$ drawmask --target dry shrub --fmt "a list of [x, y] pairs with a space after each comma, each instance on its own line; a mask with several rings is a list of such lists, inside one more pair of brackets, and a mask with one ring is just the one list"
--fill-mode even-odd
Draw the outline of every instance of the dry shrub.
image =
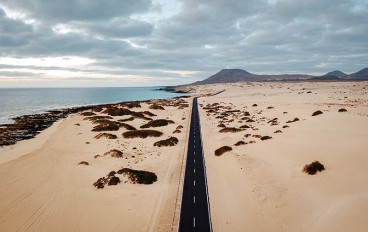
[[183, 128], [183, 127], [184, 126], [180, 125], [175, 128], [178, 130], [179, 130]]
[[292, 123], [300, 120], [298, 119], [300, 118], [295, 118], [292, 120], [290, 120], [285, 123]]
[[116, 173], [124, 175], [128, 177], [131, 183], [136, 184], [152, 184], [157, 181], [157, 177], [155, 173], [147, 171], [139, 170], [135, 170], [128, 168], [122, 168]]
[[119, 119], [118, 122], [123, 122], [132, 121], [136, 118], [132, 117], [130, 117], [126, 119]]
[[250, 113], [247, 111], [246, 111], [242, 114], [245, 116], [250, 116]]
[[120, 106], [130, 108], [128, 109], [135, 108], [141, 108], [140, 102], [136, 101], [134, 102], [125, 102], [120, 104]]
[[343, 108], [342, 108], [337, 111], [339, 112], [347, 112], [347, 110]]
[[133, 131], [129, 131], [125, 132], [122, 134], [124, 138], [139, 138], [156, 137], [160, 137], [163, 133], [159, 131], [153, 130], [135, 130]]
[[149, 109], [158, 110], [164, 110], [166, 109], [162, 106], [155, 104], [153, 104], [149, 106]]
[[262, 141], [272, 139], [272, 137], [270, 136], [263, 136], [260, 138]]
[[245, 129], [250, 128], [250, 127], [246, 125], [243, 125], [238, 128]]
[[252, 119], [249, 119], [245, 121], [249, 123], [250, 122], [256, 122]]
[[117, 139], [117, 136], [113, 134], [107, 133], [100, 133], [93, 138], [98, 139], [103, 138], [112, 139]]
[[109, 186], [114, 185], [116, 185], [120, 183], [121, 182], [119, 178], [120, 177], [113, 176], [109, 179], [108, 184]]
[[233, 145], [236, 146], [244, 145], [247, 143], [243, 141], [239, 141]]
[[251, 136], [251, 134], [245, 134], [244, 137], [246, 138]]
[[108, 116], [94, 116], [90, 117], [87, 117], [82, 120], [88, 120], [94, 122], [98, 121], [99, 120], [106, 120], [113, 119], [112, 117]]
[[273, 133], [282, 133], [282, 131], [281, 130], [277, 130]]
[[178, 139], [175, 137], [171, 137], [165, 140], [161, 140], [159, 141], [154, 143], [154, 146], [158, 146], [159, 147], [164, 146], [168, 147], [166, 146], [174, 146], [178, 143]]
[[103, 108], [102, 106], [97, 106], [91, 109], [93, 110], [91, 111], [96, 112], [100, 112], [104, 109]]
[[183, 109], [189, 107], [189, 104], [183, 104], [179, 106], [178, 109]]
[[124, 123], [119, 123], [119, 127], [125, 128], [127, 130], [136, 130], [136, 128], [128, 124]]
[[119, 130], [119, 123], [117, 123], [113, 121], [107, 121], [105, 122], [100, 122], [100, 124], [94, 127], [92, 130], [93, 131], [99, 132], [100, 131], [115, 131]]
[[97, 115], [95, 113], [91, 112], [82, 112], [81, 115], [84, 116], [90, 116]]
[[157, 116], [157, 115], [149, 111], [143, 111], [142, 113], [151, 117], [156, 116]]
[[111, 171], [106, 177], [102, 177], [97, 180], [93, 185], [98, 189], [105, 188], [103, 187], [107, 184], [109, 185], [107, 186], [116, 185], [121, 182], [119, 178], [115, 176], [116, 172], [115, 171]]
[[123, 156], [123, 152], [116, 149], [112, 149], [114, 150], [111, 150], [103, 154], [105, 155], [102, 156], [106, 156], [110, 155], [111, 157], [118, 158], [122, 158]]
[[73, 125], [77, 126], [81, 126], [80, 125], [79, 123], [77, 123]]
[[177, 133], [181, 133], [181, 131], [179, 130], [175, 130], [174, 129], [173, 134]]
[[113, 107], [109, 107], [102, 113], [106, 113], [111, 116], [120, 116], [131, 115], [132, 111], [129, 110], [129, 109]]
[[175, 122], [171, 120], [161, 119], [156, 119], [158, 120], [153, 120], [141, 126], [140, 128], [144, 128], [157, 127], [167, 126], [168, 124], [172, 124]]
[[233, 149], [229, 146], [224, 146], [219, 148], [215, 151], [215, 155], [218, 156], [220, 156], [226, 152], [228, 152], [232, 150]]
[[270, 106], [268, 107], [266, 108], [268, 109], [274, 109], [274, 107]]
[[233, 133], [243, 131], [241, 129], [235, 128], [226, 127], [222, 129], [218, 132], [222, 133], [226, 133], [230, 132]]
[[89, 163], [85, 161], [81, 161], [78, 165], [89, 165]]
[[252, 107], [257, 107], [258, 105], [257, 104], [253, 104]]
[[226, 128], [224, 127], [226, 127], [225, 124], [221, 123], [216, 127]]
[[323, 114], [323, 112], [319, 110], [317, 111], [315, 111], [312, 115], [312, 116], [316, 116], [322, 114]]
[[322, 165], [319, 161], [315, 161], [309, 164], [306, 164], [303, 168], [303, 172], [310, 174], [308, 175], [313, 175], [324, 170], [325, 170], [325, 168], [323, 164]]

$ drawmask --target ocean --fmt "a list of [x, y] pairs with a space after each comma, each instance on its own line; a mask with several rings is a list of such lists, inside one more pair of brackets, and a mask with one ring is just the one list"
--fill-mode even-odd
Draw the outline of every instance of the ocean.
[[121, 102], [126, 101], [132, 101], [156, 99], [165, 99], [178, 96], [189, 95], [156, 90], [158, 87], [109, 87], [107, 88], [0, 88], [0, 124], [12, 123], [11, 118], [18, 116], [31, 114], [44, 113], [50, 110], [80, 106]]

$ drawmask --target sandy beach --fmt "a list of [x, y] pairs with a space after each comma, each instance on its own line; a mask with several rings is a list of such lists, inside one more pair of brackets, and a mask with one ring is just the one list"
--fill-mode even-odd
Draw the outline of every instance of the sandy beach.
[[[139, 107], [128, 108], [124, 105], [115, 108], [132, 110], [134, 115], [116, 116], [110, 116], [104, 112], [104, 108], [99, 112], [86, 111], [81, 114], [72, 114], [68, 118], [60, 120], [33, 139], [19, 142], [0, 151], [0, 177], [2, 181], [0, 188], [0, 231], [170, 231], [174, 222], [181, 168], [184, 156], [191, 104], [190, 98], [183, 98], [141, 103]], [[173, 121], [165, 126], [147, 128], [164, 133], [158, 137], [136, 138], [124, 138], [122, 134], [128, 131], [130, 125], [140, 131], [140, 127], [152, 119], [164, 119]], [[154, 173], [158, 180], [151, 184], [143, 184], [135, 183], [126, 175], [117, 173], [122, 167]], [[121, 120], [118, 130], [110, 131], [91, 131], [98, 125], [103, 125], [85, 118], [97, 116], [111, 117], [110, 121], [117, 122]], [[107, 177], [112, 170], [121, 182], [116, 185], [107, 184], [100, 190], [92, 185], [100, 178]], [[164, 140], [172, 136], [176, 137], [179, 141], [176, 145], [167, 147], [163, 146], [153, 146], [157, 141]], [[107, 133], [111, 135], [116, 135], [116, 139], [109, 139], [103, 136], [98, 139], [94, 137], [101, 133]], [[106, 153], [114, 149], [122, 152], [122, 157], [113, 157], [112, 153]], [[78, 164], [84, 160], [88, 165]], [[146, 112], [143, 114], [134, 114], [134, 112]]]
[[[365, 213], [368, 209], [368, 167], [368, 82], [273, 83], [256, 83], [220, 84], [205, 86], [199, 86], [197, 91], [210, 92], [225, 91], [217, 95], [199, 98], [203, 142], [207, 169], [213, 231], [368, 231], [368, 224]], [[317, 160], [324, 165], [326, 169], [311, 176], [303, 172], [303, 166]], [[216, 157], [215, 150], [223, 146], [229, 146], [232, 150]], [[319, 109], [323, 114], [311, 116]]]

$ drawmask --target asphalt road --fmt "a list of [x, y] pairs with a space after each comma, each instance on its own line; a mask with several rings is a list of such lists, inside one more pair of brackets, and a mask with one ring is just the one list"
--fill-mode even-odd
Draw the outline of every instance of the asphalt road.
[[200, 130], [200, 124], [198, 110], [197, 98], [193, 98], [193, 104], [189, 138], [188, 147], [188, 151], [186, 165], [181, 209], [179, 227], [179, 232], [196, 231], [205, 232], [212, 231], [208, 193], [207, 188], [207, 184], [205, 168], [203, 156], [202, 144]]

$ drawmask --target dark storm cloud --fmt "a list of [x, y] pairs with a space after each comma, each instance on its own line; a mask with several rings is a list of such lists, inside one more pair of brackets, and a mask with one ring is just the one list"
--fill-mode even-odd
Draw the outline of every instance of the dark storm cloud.
[[[81, 56], [96, 60], [89, 68], [91, 72], [121, 75], [128, 74], [168, 78], [177, 78], [178, 84], [205, 78], [222, 68], [242, 68], [255, 73], [322, 73], [336, 69], [349, 73], [368, 66], [368, 2], [363, 0], [246, 0], [181, 0], [176, 14], [167, 17], [157, 4], [147, 0], [129, 1], [82, 1], [0, 0], [1, 5], [25, 15], [25, 18], [36, 20], [36, 24], [27, 24], [22, 20], [9, 18], [0, 9], [0, 56], [32, 57], [55, 56]], [[197, 71], [197, 74], [184, 75], [161, 72], [164, 70]], [[125, 69], [125, 71], [111, 71], [117, 68]], [[163, 13], [150, 18], [149, 13], [159, 14]], [[60, 32], [54, 29], [61, 25]]]

